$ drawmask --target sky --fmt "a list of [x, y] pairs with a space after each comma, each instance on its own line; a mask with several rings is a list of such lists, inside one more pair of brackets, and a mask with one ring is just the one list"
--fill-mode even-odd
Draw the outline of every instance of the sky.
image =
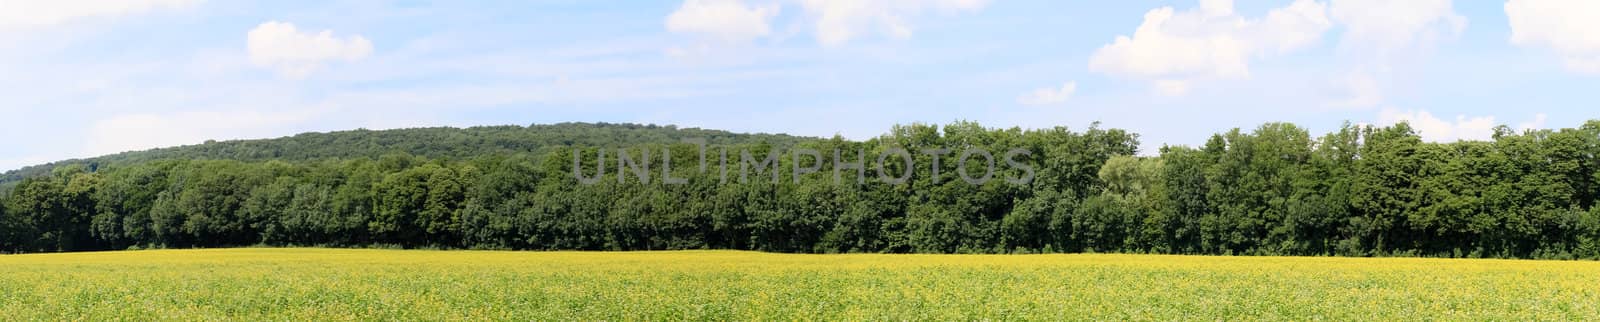
[[220, 140], [281, 137], [309, 131], [579, 122], [625, 122], [861, 139], [882, 135], [895, 124], [976, 121], [990, 127], [1085, 129], [1094, 123], [1141, 133], [1141, 153], [1151, 154], [1164, 145], [1198, 145], [1214, 133], [1272, 122], [1294, 122], [1319, 135], [1349, 123], [1383, 125], [1409, 121], [1430, 141], [1485, 140], [1499, 124], [1518, 129], [1575, 127], [1600, 113], [1600, 0], [1453, 1], [1449, 0], [1142, 1], [972, 0], [396, 1], [0, 0], [0, 171], [58, 160]]

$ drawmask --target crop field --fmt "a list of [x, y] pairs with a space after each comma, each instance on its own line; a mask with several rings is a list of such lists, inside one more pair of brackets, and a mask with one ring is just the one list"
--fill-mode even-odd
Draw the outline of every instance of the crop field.
[[801, 255], [724, 251], [638, 252], [509, 252], [309, 249], [261, 249], [163, 250], [54, 254], [0, 255], [0, 320], [662, 320], [934, 320], [1229, 319], [1356, 320], [1418, 319], [1577, 320], [1600, 318], [1600, 263], [1488, 260], [1112, 255]]

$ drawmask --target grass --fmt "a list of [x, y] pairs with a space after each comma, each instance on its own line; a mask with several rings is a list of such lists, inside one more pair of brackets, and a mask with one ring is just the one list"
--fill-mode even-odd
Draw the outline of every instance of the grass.
[[1167, 256], [1138, 255], [798, 255], [724, 251], [636, 252], [505, 252], [310, 249], [212, 249], [53, 254], [0, 255], [0, 320], [682, 320], [1079, 320], [1083, 319], [1188, 320], [1288, 319], [1293, 320], [1589, 320], [1600, 318], [1600, 263], [1490, 260]]

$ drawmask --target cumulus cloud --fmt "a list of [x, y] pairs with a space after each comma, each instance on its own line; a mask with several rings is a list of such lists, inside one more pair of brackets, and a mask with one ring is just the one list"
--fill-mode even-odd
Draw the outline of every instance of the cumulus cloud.
[[1352, 64], [1345, 69], [1348, 76], [1331, 79], [1342, 96], [1327, 104], [1335, 107], [1370, 108], [1382, 105], [1389, 89], [1405, 78], [1411, 67], [1424, 62], [1438, 41], [1459, 36], [1467, 26], [1468, 19], [1454, 11], [1452, 0], [1330, 0], [1329, 9], [1332, 19], [1345, 30], [1339, 44], [1341, 57]]
[[1600, 32], [1596, 32], [1600, 27], [1600, 1], [1582, 0], [1510, 0], [1504, 6], [1512, 30], [1511, 43], [1525, 47], [1547, 48], [1560, 55], [1569, 70], [1580, 73], [1600, 75]]
[[261, 24], [247, 33], [247, 47], [250, 62], [257, 66], [274, 69], [281, 75], [292, 78], [302, 78], [319, 69], [328, 61], [357, 61], [368, 57], [373, 49], [370, 41], [358, 34], [342, 38], [334, 36], [331, 30], [324, 30], [315, 34], [302, 32], [291, 23], [270, 21]]
[[1331, 26], [1324, 3], [1308, 0], [1298, 0], [1285, 7], [1272, 9], [1262, 18], [1247, 18], [1235, 13], [1232, 0], [1201, 0], [1198, 8], [1178, 11], [1171, 7], [1157, 8], [1146, 13], [1143, 21], [1131, 36], [1119, 36], [1113, 42], [1098, 49], [1090, 59], [1089, 67], [1092, 71], [1121, 77], [1150, 80], [1158, 92], [1171, 95], [1186, 93], [1193, 81], [1209, 79], [1238, 79], [1248, 77], [1250, 61], [1264, 57], [1288, 53], [1316, 44]]
[[1534, 119], [1529, 121], [1518, 124], [1517, 129], [1523, 131], [1540, 129], [1544, 129], [1546, 127], [1547, 117], [1546, 113], [1539, 113], [1535, 115]]
[[[818, 43], [824, 46], [836, 46], [870, 35], [879, 35], [899, 39], [909, 38], [915, 31], [915, 19], [928, 14], [954, 14], [981, 10], [989, 4], [989, 0], [787, 0], [785, 5], [797, 4], [804, 13], [813, 30]], [[777, 2], [762, 6], [751, 6], [743, 0], [685, 0], [678, 9], [668, 15], [665, 24], [668, 32], [703, 35], [725, 42], [739, 43], [770, 36], [772, 19], [780, 12]], [[674, 47], [668, 50], [669, 55], [679, 56], [705, 50], [705, 45], [695, 48]]]
[[59, 1], [0, 1], [0, 7], [5, 7], [0, 12], [0, 31], [46, 27], [62, 24], [81, 18], [104, 17], [137, 14], [162, 9], [178, 9], [190, 7], [202, 1], [199, 0], [135, 0], [101, 1], [63, 0]]
[[741, 42], [770, 35], [769, 20], [778, 13], [778, 7], [754, 7], [748, 6], [740, 0], [687, 0], [675, 11], [668, 16], [665, 23], [668, 31], [676, 33], [686, 33], [706, 35], [727, 42]]
[[1428, 44], [1440, 38], [1457, 36], [1467, 27], [1467, 19], [1454, 11], [1452, 0], [1410, 0], [1404, 1], [1382, 0], [1332, 0], [1329, 9], [1334, 20], [1345, 28], [1341, 45], [1373, 50], [1380, 55], [1387, 55], [1422, 44]]
[[[1464, 115], [1458, 115], [1453, 119], [1440, 118], [1425, 110], [1401, 110], [1386, 108], [1379, 113], [1377, 124], [1388, 125], [1404, 121], [1411, 125], [1424, 140], [1432, 142], [1483, 141], [1492, 140], [1496, 127], [1500, 125], [1494, 116], [1479, 116], [1471, 117]], [[1545, 113], [1537, 113], [1531, 120], [1517, 124], [1516, 129], [1521, 130], [1538, 129], [1543, 128], [1547, 117]]]
[[1052, 105], [1064, 103], [1071, 98], [1076, 91], [1077, 85], [1075, 81], [1070, 81], [1058, 87], [1052, 87], [1040, 88], [1028, 93], [1022, 94], [1017, 99], [1017, 103], [1025, 105]]
[[948, 14], [981, 10], [989, 4], [989, 0], [881, 0], [873, 1], [851, 0], [802, 0], [799, 5], [814, 19], [817, 42], [825, 46], [833, 46], [840, 45], [868, 33], [875, 32], [894, 38], [901, 39], [910, 37], [914, 30], [912, 19], [930, 12]]
[[1494, 132], [1494, 128], [1497, 124], [1493, 116], [1468, 117], [1464, 115], [1457, 115], [1454, 120], [1441, 119], [1424, 110], [1411, 110], [1403, 111], [1392, 109], [1385, 109], [1379, 113], [1378, 124], [1385, 125], [1406, 122], [1412, 126], [1424, 140], [1432, 142], [1453, 142], [1463, 140], [1490, 140]]

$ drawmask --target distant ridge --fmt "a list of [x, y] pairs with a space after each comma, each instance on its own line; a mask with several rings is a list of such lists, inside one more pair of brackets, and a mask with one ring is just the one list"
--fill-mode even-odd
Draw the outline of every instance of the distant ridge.
[[7, 171], [0, 175], [0, 192], [24, 178], [48, 175], [54, 168], [70, 165], [85, 165], [91, 169], [114, 164], [128, 164], [167, 159], [212, 159], [250, 161], [280, 160], [293, 161], [340, 158], [373, 158], [392, 153], [403, 153], [435, 159], [458, 159], [487, 154], [538, 153], [554, 147], [578, 145], [587, 146], [608, 146], [678, 142], [686, 138], [703, 138], [714, 144], [733, 144], [762, 141], [783, 145], [814, 138], [762, 133], [749, 134], [698, 128], [681, 128], [671, 125], [616, 123], [568, 123], [554, 124], [479, 126], [465, 128], [437, 127], [378, 130], [361, 129], [330, 132], [312, 132], [277, 138], [221, 141], [210, 141], [200, 144], [136, 151], [79, 159], [64, 160]]

